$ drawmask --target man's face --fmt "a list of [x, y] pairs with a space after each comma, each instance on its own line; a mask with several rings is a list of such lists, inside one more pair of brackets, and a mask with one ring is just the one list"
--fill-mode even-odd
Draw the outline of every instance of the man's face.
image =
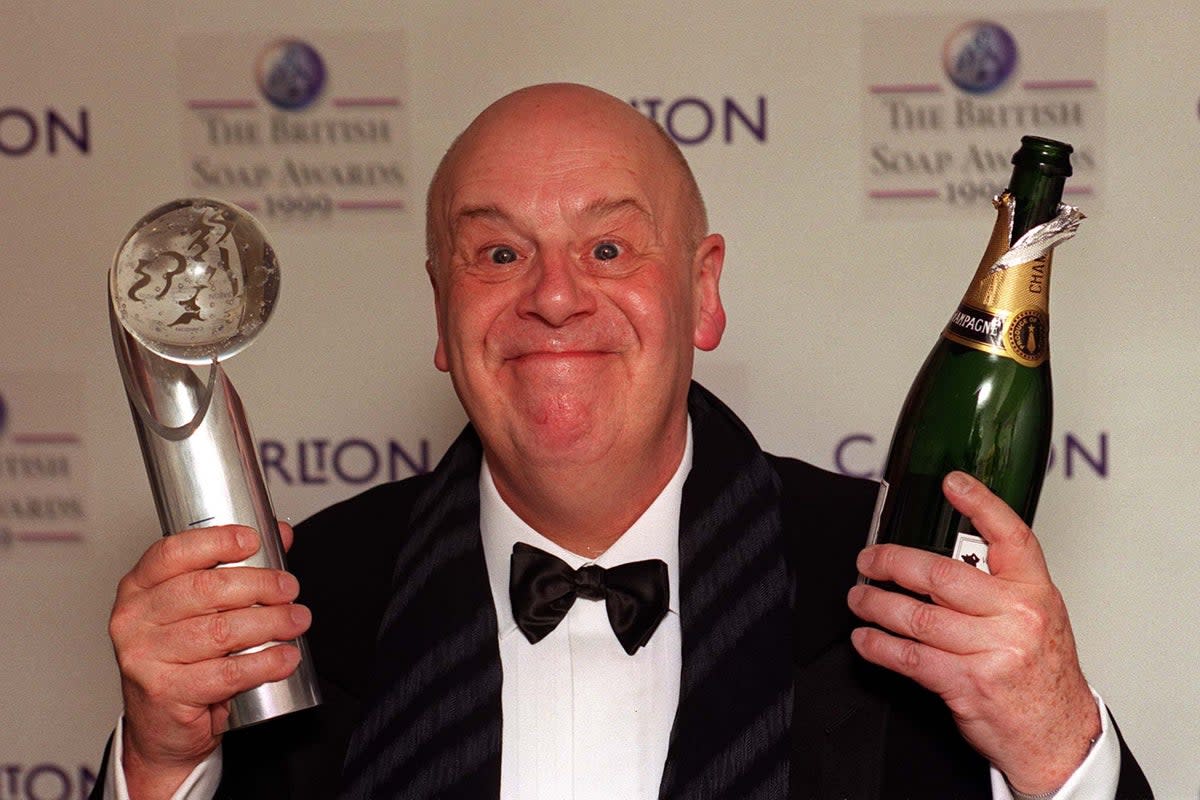
[[716, 287], [724, 249], [720, 236], [689, 243], [688, 214], [679, 167], [665, 158], [666, 148], [641, 122], [611, 108], [601, 115], [555, 112], [552, 105], [494, 116], [465, 136], [432, 206], [438, 238], [438, 263], [429, 267], [435, 288], [439, 333], [435, 363], [449, 373], [492, 458], [524, 469], [597, 463], [632, 463], [648, 448], [681, 448], [694, 345], [710, 350], [719, 342], [724, 320]]

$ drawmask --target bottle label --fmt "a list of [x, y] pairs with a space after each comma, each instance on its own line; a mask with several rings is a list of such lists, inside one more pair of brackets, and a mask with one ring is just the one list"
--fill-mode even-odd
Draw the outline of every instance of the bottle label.
[[870, 546], [877, 543], [880, 530], [883, 511], [890, 488], [889, 482], [885, 479], [879, 479], [879, 487], [868, 533], [866, 546]]
[[[880, 533], [882, 514], [890, 486], [888, 481], [881, 479], [879, 489], [868, 532], [866, 547], [876, 544]], [[857, 585], [863, 585], [867, 579], [859, 573], [857, 580]]]
[[1049, 331], [1048, 297], [1052, 250], [1055, 244], [1072, 236], [1081, 216], [1077, 209], [1061, 205], [1059, 217], [1029, 231], [1010, 248], [1009, 243], [1012, 229], [1013, 203], [1012, 196], [1006, 193], [996, 199], [997, 221], [978, 269], [960, 305], [949, 322], [943, 334], [946, 338], [972, 348], [1012, 359], [1026, 366], [1035, 367], [1045, 362], [1049, 353]]
[[988, 546], [985, 540], [974, 534], [958, 532], [952, 556], [956, 560], [961, 560], [976, 567], [986, 573], [990, 574], [987, 558], [988, 554]]
[[1010, 358], [1026, 366], [1035, 367], [1045, 362], [1049, 353], [1048, 331], [1050, 318], [1044, 310], [1036, 308], [1025, 308], [1015, 313], [999, 308], [988, 309], [976, 308], [964, 301], [952, 317], [943, 335], [947, 338], [975, 349]]
[[972, 307], [964, 302], [960, 304], [958, 309], [952, 317], [947, 327], [946, 336], [967, 345], [988, 351], [1003, 354], [1005, 323], [1009, 315], [1003, 311], [988, 311]]

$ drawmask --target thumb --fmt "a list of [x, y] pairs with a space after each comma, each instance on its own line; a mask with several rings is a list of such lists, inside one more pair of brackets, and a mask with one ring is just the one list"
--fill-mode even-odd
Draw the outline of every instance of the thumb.
[[948, 474], [943, 481], [943, 493], [954, 508], [969, 518], [979, 534], [988, 544], [987, 558], [990, 572], [996, 576], [1018, 581], [1048, 581], [1049, 575], [1043, 553], [1037, 538], [1016, 512], [978, 480], [964, 472], [955, 471]]

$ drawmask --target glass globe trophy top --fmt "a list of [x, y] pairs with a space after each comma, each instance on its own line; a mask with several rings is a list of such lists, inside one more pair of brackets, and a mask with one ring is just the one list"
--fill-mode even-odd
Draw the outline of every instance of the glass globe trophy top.
[[261, 226], [248, 212], [234, 205], [205, 197], [175, 200], [155, 208], [136, 223], [120, 245], [108, 280], [113, 309], [122, 327], [148, 350], [172, 361], [188, 364], [203, 364], [234, 355], [248, 345], [271, 315], [279, 293], [279, 267]]

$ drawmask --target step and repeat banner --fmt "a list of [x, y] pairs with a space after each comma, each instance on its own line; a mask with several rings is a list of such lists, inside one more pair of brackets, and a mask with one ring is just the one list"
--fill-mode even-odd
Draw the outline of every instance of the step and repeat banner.
[[121, 702], [106, 626], [116, 583], [159, 530], [113, 350], [107, 311], [107, 270], [124, 235], [152, 207], [196, 194], [239, 203], [261, 220], [280, 259], [281, 292], [275, 315], [256, 342], [226, 367], [244, 398], [278, 514], [294, 521], [369, 486], [431, 469], [465, 421], [447, 378], [433, 368], [434, 314], [424, 266], [423, 195], [434, 167], [452, 138], [487, 103], [521, 85], [565, 79], [601, 87], [663, 125], [689, 158], [729, 250], [722, 288], [731, 323], [723, 346], [699, 359], [698, 377], [740, 412], [766, 448], [849, 474], [877, 477], [905, 391], [973, 274], [994, 219], [990, 199], [1004, 184], [1022, 134], [1064, 139], [1076, 147], [1067, 198], [1088, 216], [1076, 238], [1058, 248], [1053, 279], [1054, 453], [1036, 527], [1071, 611], [1088, 679], [1104, 695], [1162, 798], [1200, 796], [1200, 570], [1191, 545], [1200, 522], [1194, 479], [1200, 460], [1200, 350], [1188, 334], [1200, 292], [1200, 232], [1193, 220], [1200, 174], [1200, 23], [1187, 5], [1156, 0], [974, 4], [952, 2], [568, 3], [356, 3], [54, 4], [9, 0], [0, 7], [0, 705], [0, 800], [67, 800], [87, 793]]

